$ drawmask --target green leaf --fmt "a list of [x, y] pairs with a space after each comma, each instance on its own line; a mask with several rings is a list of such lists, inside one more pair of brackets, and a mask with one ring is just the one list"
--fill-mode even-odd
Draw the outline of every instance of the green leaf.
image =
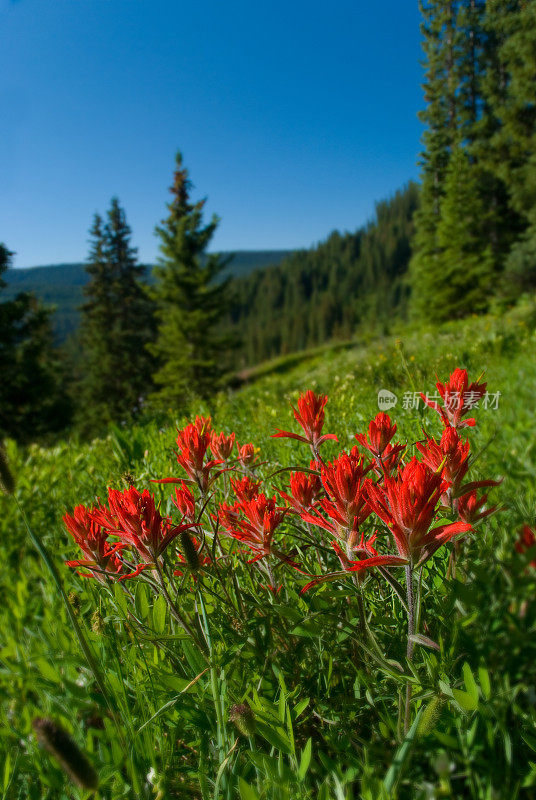
[[319, 623], [312, 620], [305, 619], [291, 631], [292, 635], [305, 637], [308, 638], [316, 638], [323, 633], [324, 629]]
[[491, 687], [489, 674], [488, 670], [484, 667], [480, 667], [478, 671], [479, 680], [482, 693], [485, 699], [489, 700], [491, 696]]
[[440, 647], [437, 643], [428, 637], [420, 634], [410, 635], [410, 640], [416, 643], [425, 647], [439, 651]]
[[161, 633], [165, 630], [166, 614], [167, 608], [165, 598], [161, 595], [159, 595], [156, 600], [153, 607], [153, 627], [156, 633]]
[[452, 689], [452, 694], [454, 699], [463, 711], [470, 712], [475, 710], [478, 706], [478, 696], [476, 699], [473, 695], [458, 689]]
[[291, 754], [291, 749], [290, 742], [286, 733], [282, 728], [269, 725], [258, 720], [257, 719], [256, 728], [258, 732], [267, 742], [278, 750], [283, 752], [288, 755]]
[[305, 698], [296, 705], [293, 710], [294, 718], [297, 719], [302, 713], [308, 705], [310, 701], [310, 698]]
[[312, 738], [309, 738], [303, 750], [301, 755], [300, 762], [298, 770], [298, 776], [299, 780], [304, 780], [309, 767], [311, 761], [312, 751]]
[[146, 585], [141, 581], [139, 581], [136, 588], [135, 597], [135, 605], [136, 611], [140, 619], [143, 621], [147, 619], [149, 612], [149, 607], [147, 597]]
[[5, 761], [4, 765], [3, 788], [4, 794], [7, 790], [8, 786], [10, 782], [11, 772], [11, 757], [8, 751]]
[[241, 800], [259, 800], [259, 796], [256, 790], [250, 785], [245, 782], [243, 778], [239, 777], [238, 782]]
[[44, 678], [52, 682], [57, 683], [61, 682], [61, 677], [59, 673], [49, 662], [42, 658], [35, 663]]
[[469, 663], [465, 662], [462, 668], [462, 672], [464, 679], [464, 683], [468, 693], [470, 694], [476, 704], [475, 707], [478, 705], [479, 693], [478, 686], [473, 675]]
[[123, 589], [120, 583], [116, 582], [114, 585], [114, 593], [115, 601], [118, 607], [123, 613], [125, 616], [127, 613], [128, 606], [127, 603], [127, 598]]

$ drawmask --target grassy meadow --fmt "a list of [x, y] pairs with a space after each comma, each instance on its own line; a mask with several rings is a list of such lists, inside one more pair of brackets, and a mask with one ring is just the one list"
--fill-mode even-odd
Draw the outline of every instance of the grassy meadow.
[[[160, 499], [162, 513], [172, 513], [171, 487], [149, 481], [179, 474], [174, 449], [176, 430], [188, 421], [170, 413], [129, 427], [113, 427], [107, 437], [83, 444], [68, 440], [49, 447], [7, 445], [7, 457], [16, 482], [14, 495], [0, 495], [1, 606], [0, 611], [0, 693], [3, 722], [0, 732], [0, 795], [3, 799], [42, 798], [61, 800], [93, 796], [93, 789], [78, 786], [37, 743], [31, 725], [36, 716], [56, 719], [86, 754], [99, 776], [99, 798], [218, 798], [250, 800], [469, 798], [510, 800], [536, 797], [536, 571], [514, 547], [522, 525], [536, 523], [535, 306], [526, 302], [502, 316], [474, 317], [433, 329], [401, 328], [397, 335], [325, 348], [263, 365], [243, 387], [192, 409], [192, 414], [211, 415], [214, 427], [258, 447], [257, 475], [265, 481], [265, 492], [289, 485], [287, 467], [309, 467], [308, 446], [286, 439], [270, 438], [277, 428], [297, 430], [290, 407], [306, 388], [328, 395], [325, 431], [337, 434], [341, 449], [350, 449], [378, 411], [377, 394], [382, 388], [397, 394], [398, 402], [388, 413], [398, 425], [397, 438], [410, 445], [423, 437], [422, 426], [437, 437], [441, 425], [431, 409], [405, 407], [404, 395], [434, 391], [436, 377], [444, 382], [456, 366], [466, 368], [473, 382], [484, 372], [490, 394], [499, 392], [497, 408], [478, 409], [476, 428], [466, 430], [475, 459], [471, 479], [504, 479], [488, 493], [499, 512], [480, 521], [461, 543], [454, 569], [451, 542], [427, 562], [422, 574], [420, 632], [437, 646], [416, 645], [412, 664], [406, 661], [406, 618], [394, 593], [371, 569], [363, 585], [367, 624], [375, 636], [374, 648], [359, 631], [356, 591], [349, 575], [299, 594], [307, 578], [284, 563], [275, 569], [279, 592], [265, 590], [238, 547], [219, 562], [220, 583], [209, 564], [195, 581], [187, 569], [176, 580], [176, 600], [181, 610], [199, 618], [210, 643], [208, 655], [198, 652], [166, 606], [142, 578], [102, 585], [63, 566], [66, 560], [80, 558], [75, 544], [61, 523], [64, 512], [107, 496], [107, 487], [149, 489]], [[94, 663], [89, 664], [53, 576], [31, 539], [25, 523], [45, 547], [56, 568]], [[400, 724], [400, 703], [408, 683], [412, 694], [412, 723], [406, 736]], [[292, 540], [296, 530], [289, 516], [275, 536]], [[313, 571], [314, 560], [296, 539], [297, 557]], [[227, 588], [234, 603], [236, 583], [240, 585], [243, 605], [228, 609]], [[333, 459], [338, 447], [327, 441], [323, 457]], [[338, 560], [327, 548], [322, 558], [332, 569]], [[239, 716], [245, 702], [251, 711]]]

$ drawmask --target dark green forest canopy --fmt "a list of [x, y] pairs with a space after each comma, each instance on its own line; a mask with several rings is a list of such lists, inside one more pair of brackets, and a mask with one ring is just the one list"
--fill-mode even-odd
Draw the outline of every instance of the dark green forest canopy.
[[271, 357], [312, 347], [334, 338], [350, 339], [359, 328], [372, 327], [377, 330], [386, 325], [393, 314], [404, 315], [409, 292], [406, 279], [411, 252], [414, 213], [418, 205], [419, 189], [416, 183], [411, 182], [389, 199], [377, 203], [374, 219], [354, 233], [333, 232], [326, 240], [310, 250], [297, 251], [276, 267], [256, 271], [235, 283], [235, 295], [229, 324], [239, 335], [242, 341], [239, 359], [242, 366], [254, 364]]
[[[68, 263], [64, 264], [9, 269], [4, 277], [7, 284], [4, 293], [5, 299], [13, 299], [18, 292], [31, 292], [45, 305], [54, 307], [53, 321], [56, 340], [61, 343], [78, 328], [79, 320], [79, 308], [83, 301], [83, 288], [88, 280], [85, 263]], [[260, 250], [258, 251], [240, 251], [233, 253], [223, 253], [224, 257], [233, 256], [228, 268], [229, 274], [237, 277], [248, 274], [253, 270], [277, 264], [290, 255], [292, 251], [284, 250]], [[148, 281], [152, 281], [152, 265], [147, 265], [146, 273]]]

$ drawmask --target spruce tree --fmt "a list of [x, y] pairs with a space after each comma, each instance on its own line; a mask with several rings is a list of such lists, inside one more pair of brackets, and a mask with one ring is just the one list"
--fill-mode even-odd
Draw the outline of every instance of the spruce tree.
[[478, 172], [463, 149], [457, 146], [451, 156], [445, 182], [445, 192], [441, 208], [441, 218], [437, 229], [438, 249], [438, 267], [427, 287], [428, 299], [426, 316], [435, 321], [447, 320], [485, 311], [489, 304], [493, 278], [493, 259], [490, 245], [484, 247], [482, 230], [485, 219], [485, 208], [481, 197]]
[[488, 19], [497, 41], [497, 59], [500, 65], [502, 78], [500, 89], [490, 92], [490, 99], [497, 122], [491, 141], [496, 176], [506, 188], [511, 208], [511, 220], [510, 230], [515, 232], [515, 241], [511, 235], [506, 242], [512, 247], [506, 262], [504, 292], [509, 300], [521, 291], [532, 290], [536, 287], [536, 23], [536, 7], [534, 3], [521, 0], [500, 3], [494, 0], [489, 4]]
[[[0, 417], [0, 439], [10, 437], [22, 442], [33, 441], [47, 434], [59, 432], [69, 423], [71, 409], [65, 393], [65, 375], [59, 351], [55, 349], [49, 310], [45, 309], [31, 293], [21, 292], [12, 300], [0, 302]], [[0, 294], [6, 283], [2, 277], [10, 266], [12, 254], [5, 245], [0, 244]]]
[[459, 40], [455, 30], [457, 9], [453, 0], [420, 0], [420, 7], [423, 20], [421, 27], [425, 74], [423, 86], [425, 98], [425, 108], [419, 113], [419, 117], [426, 127], [422, 138], [423, 150], [421, 157], [421, 195], [419, 208], [415, 216], [415, 231], [411, 264], [412, 306], [414, 312], [418, 317], [426, 313], [429, 292], [428, 284], [433, 282], [439, 268], [439, 248], [437, 233], [440, 220], [445, 178], [452, 147], [457, 137], [457, 103], [456, 92], [458, 84], [456, 51]]
[[86, 270], [91, 278], [83, 290], [88, 300], [82, 307], [81, 340], [84, 352], [82, 383], [82, 400], [78, 415], [81, 428], [92, 432], [110, 422], [122, 421], [138, 411], [140, 401], [147, 397], [152, 385], [150, 380], [151, 360], [146, 348], [152, 339], [154, 328], [153, 306], [144, 283], [145, 268], [137, 263], [136, 250], [130, 245], [131, 231], [124, 212], [117, 199], [113, 197], [105, 224], [100, 214], [96, 214], [90, 232], [90, 248]]
[[221, 386], [226, 369], [226, 355], [233, 342], [231, 337], [221, 332], [221, 323], [227, 311], [229, 280], [221, 280], [221, 275], [229, 261], [215, 254], [208, 254], [207, 250], [219, 222], [215, 215], [206, 225], [203, 220], [204, 199], [192, 203], [190, 196], [192, 186], [180, 152], [177, 153], [173, 184], [170, 189], [172, 200], [167, 206], [169, 214], [155, 230], [160, 240], [160, 256], [154, 270], [155, 284], [153, 296], [157, 305], [158, 329], [156, 342], [150, 349], [160, 366], [153, 378], [159, 389], [154, 396], [156, 403], [182, 409], [194, 395], [209, 399]]

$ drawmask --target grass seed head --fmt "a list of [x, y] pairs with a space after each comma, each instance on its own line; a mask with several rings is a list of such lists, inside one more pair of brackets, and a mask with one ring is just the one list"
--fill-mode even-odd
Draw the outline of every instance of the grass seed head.
[[199, 555], [195, 544], [188, 531], [183, 531], [180, 535], [181, 549], [188, 565], [193, 572], [198, 571], [200, 564]]
[[255, 717], [253, 711], [248, 703], [235, 704], [230, 709], [230, 719], [244, 736], [252, 736], [255, 731]]
[[84, 754], [64, 728], [54, 721], [47, 718], [35, 718], [32, 723], [38, 743], [53, 756], [72, 781], [82, 788], [95, 791], [98, 787], [98, 775]]

